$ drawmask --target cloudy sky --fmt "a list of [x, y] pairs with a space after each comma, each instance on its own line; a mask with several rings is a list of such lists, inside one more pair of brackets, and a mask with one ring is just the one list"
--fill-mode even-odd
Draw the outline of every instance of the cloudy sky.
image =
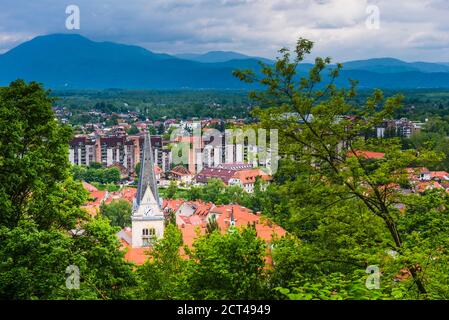
[[[449, 62], [449, 0], [126, 0], [41, 0], [37, 1], [21, 0], [0, 0], [0, 52], [4, 52], [22, 42], [41, 34], [68, 32], [79, 33], [99, 42], [105, 40], [140, 45], [153, 51], [170, 53], [203, 52], [214, 50], [232, 50], [248, 54], [274, 58], [279, 48], [293, 45], [299, 36], [315, 41], [313, 56], [331, 56], [335, 62], [376, 57], [394, 57], [410, 61], [438, 61]], [[80, 8], [80, 30], [66, 30], [66, 7], [73, 4]]]

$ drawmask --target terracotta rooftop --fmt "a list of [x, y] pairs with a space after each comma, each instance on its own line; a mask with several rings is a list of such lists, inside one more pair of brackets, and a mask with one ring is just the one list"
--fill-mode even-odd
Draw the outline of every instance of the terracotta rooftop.
[[242, 184], [254, 184], [256, 180], [257, 177], [260, 177], [262, 180], [267, 181], [272, 180], [272, 177], [260, 169], [248, 169], [246, 170], [240, 170], [236, 172], [233, 176], [234, 179], [238, 179], [240, 180]]
[[421, 192], [423, 192], [427, 190], [436, 189], [444, 189], [444, 188], [439, 182], [433, 181], [428, 181], [424, 182], [421, 182], [416, 185], [416, 191]]
[[163, 170], [157, 165], [155, 165], [154, 168], [154, 172], [156, 175], [159, 174], [163, 173]]
[[164, 199], [162, 205], [162, 209], [166, 210], [170, 210], [174, 212], [176, 212], [179, 208], [185, 201], [186, 200], [180, 199]]
[[134, 199], [135, 198], [137, 193], [137, 189], [135, 188], [123, 188], [122, 190], [115, 192], [111, 192], [105, 202], [109, 204], [110, 203], [114, 200], [118, 200], [122, 199], [127, 201], [132, 204]]
[[171, 170], [171, 174], [172, 173], [179, 176], [183, 176], [192, 175], [192, 173], [186, 168], [182, 166], [179, 165], [175, 167]]
[[94, 192], [99, 190], [94, 186], [93, 185], [88, 183], [84, 181], [82, 181], [82, 184], [85, 190], [87, 190], [89, 192]]
[[[286, 232], [283, 228], [258, 215], [254, 214], [251, 210], [239, 205], [231, 205], [213, 206], [213, 204], [206, 204], [211, 206], [208, 212], [218, 214], [217, 223], [222, 233], [225, 233], [231, 225], [232, 215], [235, 227], [245, 227], [251, 224], [255, 224], [257, 236], [267, 242], [271, 241], [273, 236], [280, 237], [284, 236]], [[198, 235], [205, 234], [206, 230], [206, 219], [197, 214], [188, 217], [179, 215], [176, 216], [176, 223], [182, 234], [184, 244], [191, 247]], [[144, 263], [147, 258], [145, 253], [149, 248], [132, 248], [130, 243], [124, 239], [131, 239], [130, 228], [119, 231], [121, 241], [122, 247], [126, 249], [125, 259], [139, 265]], [[167, 208], [170, 204], [178, 206], [181, 203], [187, 202], [183, 200], [164, 200], [165, 208]], [[184, 251], [181, 247], [181, 254], [185, 257]]]
[[436, 178], [439, 179], [445, 180], [449, 180], [449, 173], [448, 173], [445, 171], [433, 171], [429, 173], [432, 179]]
[[354, 152], [350, 152], [349, 151], [348, 156], [352, 156], [355, 155], [361, 158], [370, 159], [382, 159], [385, 157], [385, 153], [380, 152], [376, 152], [360, 150], [355, 150]]

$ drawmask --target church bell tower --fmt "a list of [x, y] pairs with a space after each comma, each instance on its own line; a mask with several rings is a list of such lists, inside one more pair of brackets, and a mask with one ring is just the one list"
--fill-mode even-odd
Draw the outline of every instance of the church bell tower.
[[136, 197], [134, 201], [132, 216], [132, 246], [134, 248], [151, 246], [152, 242], [156, 239], [163, 237], [164, 229], [164, 215], [161, 206], [161, 201], [158, 194], [157, 184], [154, 171], [153, 151], [151, 145], [151, 139], [149, 134], [145, 134], [144, 146], [139, 177], [138, 188]]

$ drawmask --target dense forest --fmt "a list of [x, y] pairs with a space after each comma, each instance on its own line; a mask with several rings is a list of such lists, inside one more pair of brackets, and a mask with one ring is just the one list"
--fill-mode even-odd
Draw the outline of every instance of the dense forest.
[[100, 91], [54, 91], [53, 95], [59, 97], [54, 106], [65, 107], [73, 113], [70, 121], [74, 124], [82, 124], [96, 119], [82, 114], [88, 111], [96, 111], [108, 114], [117, 113], [138, 112], [140, 119], [160, 120], [171, 119], [189, 119], [193, 117], [202, 118], [243, 118], [248, 117], [252, 106], [251, 102], [246, 91], [204, 91], [200, 90], [194, 91], [138, 91], [112, 90]]
[[[51, 94], [59, 99], [55, 102], [56, 106], [65, 107], [73, 113], [71, 120], [71, 124], [81, 124], [96, 121], [100, 122], [98, 117], [85, 115], [85, 111], [96, 111], [108, 114], [117, 113], [126, 113], [132, 111], [138, 112], [140, 119], [161, 120], [167, 119], [216, 118], [228, 119], [233, 117], [240, 118], [250, 118], [256, 103], [248, 98], [248, 91], [181, 91], [139, 91], [115, 90], [111, 89], [98, 91], [55, 91]], [[422, 121], [433, 116], [440, 116], [449, 119], [449, 90], [443, 90], [418, 89], [412, 90], [393, 91], [389, 90], [384, 92], [385, 96], [392, 96], [399, 93], [404, 94], [403, 107], [394, 113], [395, 118], [405, 117], [411, 120]], [[352, 102], [357, 105], [361, 105], [372, 94], [374, 90], [360, 90]]]

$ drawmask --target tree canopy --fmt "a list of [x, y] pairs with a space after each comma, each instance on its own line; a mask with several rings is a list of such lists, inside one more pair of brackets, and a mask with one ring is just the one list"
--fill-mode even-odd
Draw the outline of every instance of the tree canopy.
[[[399, 296], [398, 290], [404, 290], [400, 297], [427, 298], [442, 294], [432, 289], [438, 284], [442, 288], [441, 277], [428, 273], [428, 269], [437, 268], [441, 260], [448, 260], [444, 248], [446, 225], [438, 223], [441, 228], [435, 229], [429, 224], [424, 228], [433, 234], [432, 239], [426, 238], [421, 228], [415, 223], [417, 204], [423, 202], [429, 205], [418, 212], [435, 223], [441, 222], [439, 215], [446, 213], [446, 208], [436, 201], [428, 201], [435, 197], [445, 202], [446, 193], [416, 195], [404, 192], [399, 186], [409, 179], [405, 168], [439, 161], [439, 154], [424, 148], [418, 151], [413, 149], [402, 150], [399, 138], [380, 139], [365, 133], [393, 116], [401, 104], [402, 96], [398, 95], [387, 98], [378, 89], [361, 104], [353, 103], [356, 96], [356, 81], [351, 81], [351, 88], [338, 88], [333, 84], [342, 67], [339, 63], [332, 69], [330, 58], [316, 58], [314, 66], [307, 77], [298, 77], [296, 73], [297, 67], [312, 50], [313, 42], [300, 38], [294, 52], [284, 49], [280, 50], [281, 56], [273, 66], [264, 65], [260, 76], [248, 70], [235, 72], [236, 77], [248, 82], [257, 82], [267, 90], [251, 92], [251, 96], [260, 106], [255, 112], [262, 128], [277, 129], [279, 133], [279, 152], [283, 157], [276, 179], [278, 183], [271, 201], [263, 211], [296, 235], [300, 244], [293, 251], [292, 256], [300, 254], [302, 261], [288, 276], [292, 278], [289, 285], [282, 280], [281, 285], [296, 289], [312, 285], [325, 288], [329, 285], [333, 290], [329, 297], [346, 295], [345, 288], [340, 288], [331, 281], [336, 278], [349, 281], [371, 264], [381, 268], [383, 283], [380, 291], [391, 297]], [[374, 158], [368, 157], [366, 151], [374, 151], [383, 156]], [[402, 271], [408, 275], [400, 281], [396, 281]], [[429, 216], [426, 212], [439, 212]], [[328, 79], [328, 83], [323, 85], [323, 79]]]
[[[72, 133], [70, 128], [59, 124], [55, 119], [51, 105], [53, 100], [40, 84], [32, 82], [28, 84], [18, 79], [7, 87], [0, 89], [0, 271], [0, 298], [7, 299], [109, 299], [126, 297], [127, 288], [134, 285], [135, 278], [130, 265], [124, 261], [119, 242], [115, 234], [118, 230], [112, 227], [107, 220], [101, 218], [91, 219], [80, 207], [87, 201], [87, 196], [81, 184], [73, 180], [68, 159], [68, 143]], [[66, 283], [69, 276], [66, 271], [79, 272], [79, 289], [75, 290]]]

